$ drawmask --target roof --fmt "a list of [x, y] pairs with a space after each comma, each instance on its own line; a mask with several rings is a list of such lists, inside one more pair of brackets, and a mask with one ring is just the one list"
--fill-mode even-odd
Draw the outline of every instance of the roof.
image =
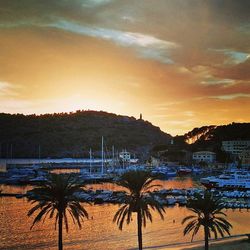
[[198, 152], [193, 152], [193, 154], [216, 154], [216, 153], [209, 151], [196, 151]]

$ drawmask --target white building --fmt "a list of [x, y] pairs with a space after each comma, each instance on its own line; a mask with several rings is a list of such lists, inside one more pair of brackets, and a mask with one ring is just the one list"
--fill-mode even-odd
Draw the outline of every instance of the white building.
[[119, 153], [119, 158], [124, 162], [130, 162], [131, 158], [131, 155], [128, 151], [124, 150], [123, 151]]
[[231, 154], [235, 156], [240, 156], [240, 155], [243, 151], [249, 147], [250, 147], [250, 141], [248, 140], [234, 140], [230, 141], [222, 141], [222, 150]]
[[216, 158], [216, 154], [214, 152], [206, 151], [201, 151], [197, 152], [194, 152], [192, 158], [194, 161], [199, 162], [204, 162], [211, 163], [215, 162]]
[[243, 167], [250, 167], [250, 147], [249, 147], [240, 154], [241, 163]]

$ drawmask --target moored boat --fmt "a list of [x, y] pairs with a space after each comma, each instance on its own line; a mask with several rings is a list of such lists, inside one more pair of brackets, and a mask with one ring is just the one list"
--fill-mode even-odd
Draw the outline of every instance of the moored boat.
[[201, 184], [202, 184], [208, 188], [214, 188], [232, 190], [250, 190], [250, 172], [246, 171], [238, 171], [234, 172], [231, 172], [223, 174], [217, 177], [216, 176], [212, 176], [204, 178], [201, 178]]
[[181, 175], [186, 175], [191, 174], [192, 170], [186, 167], [182, 167], [178, 169], [178, 174]]

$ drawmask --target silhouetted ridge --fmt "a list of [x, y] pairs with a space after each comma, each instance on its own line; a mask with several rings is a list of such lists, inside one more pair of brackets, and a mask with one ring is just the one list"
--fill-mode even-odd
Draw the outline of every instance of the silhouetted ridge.
[[184, 136], [184, 140], [188, 143], [202, 143], [208, 142], [208, 143], [225, 141], [228, 140], [250, 140], [250, 123], [230, 123], [232, 124], [217, 126], [213, 125], [200, 127], [201, 128], [195, 128], [191, 131], [185, 134]]
[[90, 147], [94, 151], [100, 151], [101, 136], [104, 136], [109, 151], [114, 144], [116, 149], [120, 150], [124, 148], [128, 150], [139, 151], [146, 149], [158, 144], [164, 144], [169, 143], [171, 136], [161, 131], [159, 127], [154, 126], [149, 122], [131, 117], [118, 115], [101, 111], [76, 111], [78, 112], [48, 114], [40, 115], [6, 114], [4, 113], [0, 114], [0, 156], [5, 157], [19, 157], [38, 157], [39, 153], [39, 144], [41, 151], [41, 157], [81, 157], [85, 154], [86, 158]]

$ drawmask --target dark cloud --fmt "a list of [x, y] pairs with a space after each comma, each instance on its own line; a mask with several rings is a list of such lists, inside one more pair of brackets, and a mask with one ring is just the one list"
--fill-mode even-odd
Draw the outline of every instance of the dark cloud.
[[234, 65], [230, 67], [219, 68], [215, 68], [213, 71], [214, 75], [219, 77], [222, 78], [232, 79], [241, 80], [247, 80], [249, 85], [250, 85], [250, 59], [249, 59], [245, 61], [245, 62]]

